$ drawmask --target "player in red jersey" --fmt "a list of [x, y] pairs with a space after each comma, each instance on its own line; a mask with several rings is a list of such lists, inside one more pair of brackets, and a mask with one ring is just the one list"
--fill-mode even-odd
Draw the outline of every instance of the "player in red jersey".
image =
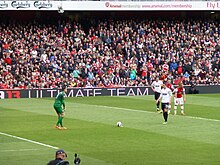
[[166, 87], [170, 89], [172, 92], [174, 90], [174, 86], [172, 84], [170, 79], [168, 79], [166, 83]]
[[175, 95], [174, 102], [174, 115], [178, 114], [177, 113], [177, 106], [180, 105], [181, 111], [181, 115], [184, 115], [184, 104], [186, 100], [186, 96], [185, 89], [183, 86], [183, 84], [184, 83], [180, 82], [179, 81], [178, 86], [174, 91]]
[[[170, 89], [173, 93], [174, 90], [174, 86], [172, 84], [170, 79], [168, 79], [166, 83], [166, 87]], [[169, 104], [168, 109], [168, 114], [170, 114], [171, 110], [171, 104]]]

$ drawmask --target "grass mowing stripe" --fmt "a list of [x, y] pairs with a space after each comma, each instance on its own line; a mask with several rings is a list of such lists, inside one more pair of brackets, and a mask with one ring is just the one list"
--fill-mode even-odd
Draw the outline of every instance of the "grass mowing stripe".
[[[180, 137], [196, 141], [205, 142], [203, 143], [219, 144], [217, 131], [219, 127], [219, 122], [215, 122], [208, 120], [195, 119], [189, 118], [185, 116], [175, 115], [177, 116], [171, 115], [170, 118], [169, 123], [167, 127], [162, 129], [161, 124], [163, 119], [162, 119], [161, 115], [154, 112], [146, 113], [148, 115], [144, 115], [144, 113], [138, 113], [139, 112], [146, 112], [142, 111], [132, 110], [131, 111], [125, 110], [119, 110], [113, 107], [113, 108], [98, 106], [95, 108], [91, 108], [95, 106], [93, 105], [69, 103], [69, 108], [72, 109], [72, 107], [80, 107], [80, 110], [76, 110], [79, 108], [76, 108], [75, 112], [70, 111], [68, 116], [73, 116], [78, 119], [89, 121], [97, 122], [107, 124], [114, 124], [119, 118], [123, 122], [126, 127], [139, 130], [143, 130], [148, 132], [152, 132], [165, 135]], [[91, 117], [90, 118], [87, 114], [90, 113]]]
[[[137, 112], [150, 113], [155, 113], [157, 112], [145, 111], [141, 110], [137, 110], [125, 108], [114, 107], [106, 106], [100, 106], [102, 107], [116, 109], [124, 110], [129, 111]], [[205, 118], [199, 117], [190, 116], [186, 116], [184, 117], [195, 119], [204, 120], [213, 121], [220, 122], [220, 120], [214, 119]], [[97, 105], [95, 106], [99, 106], [101, 105]]]
[[[67, 113], [65, 121], [64, 121], [69, 130], [61, 132], [54, 129], [53, 124], [56, 120], [55, 113], [52, 107], [54, 98], [47, 102], [44, 99], [24, 100], [11, 101], [1, 102], [1, 107], [0, 116], [2, 116], [2, 123], [0, 130], [7, 133], [49, 144], [60, 147], [68, 151], [68, 158], [72, 159], [72, 154], [76, 152], [82, 155], [82, 163], [86, 165], [105, 165], [109, 164], [120, 165], [124, 164], [131, 165], [136, 164], [143, 165], [147, 164], [156, 165], [168, 165], [176, 164], [180, 165], [193, 164], [219, 164], [219, 158], [218, 153], [220, 152], [219, 133], [219, 122], [207, 121], [188, 118], [178, 115], [176, 116], [170, 115], [169, 125], [162, 126], [162, 115], [155, 113], [153, 107], [151, 113], [139, 113], [136, 111], [131, 111], [116, 109], [121, 108], [145, 111], [152, 107], [154, 102], [147, 102], [144, 107], [145, 101], [141, 101], [137, 100], [116, 98], [97, 98], [84, 98], [80, 99], [70, 98], [67, 103]], [[46, 150], [42, 153], [38, 151], [34, 152], [19, 152], [3, 153], [0, 164], [15, 164], [20, 161], [24, 165], [29, 164], [31, 159], [36, 162], [31, 162], [32, 165], [45, 164], [54, 154], [54, 152], [46, 152]], [[17, 146], [14, 138], [6, 138], [10, 140], [1, 139], [4, 149], [17, 149], [11, 146]], [[115, 122], [121, 119], [125, 126], [121, 129], [116, 127]], [[206, 111], [206, 108], [199, 110], [196, 105], [188, 109], [198, 111], [198, 117], [200, 112]], [[30, 147], [30, 142], [29, 147], [24, 145], [23, 149], [36, 147]], [[58, 137], [62, 137], [62, 141], [57, 141]], [[17, 140], [19, 144], [24, 142]], [[8, 107], [13, 107], [9, 111]], [[113, 107], [117, 108], [109, 108], [108, 106]], [[208, 116], [200, 116], [205, 118]], [[218, 110], [215, 115], [218, 115]]]
[[[154, 98], [151, 97], [153, 96], [147, 96], [141, 97], [143, 96], [134, 97], [128, 96], [130, 97], [111, 97], [91, 98], [73, 98], [75, 99], [67, 98], [66, 101], [68, 102], [81, 103], [91, 105], [98, 105], [109, 106], [125, 108], [148, 111], [155, 112], [156, 108], [155, 107], [155, 103]], [[185, 105], [185, 111], [187, 115], [188, 116], [192, 116], [204, 118], [208, 118], [213, 119], [220, 120], [220, 116], [218, 112], [218, 110], [220, 106], [219, 101], [219, 97], [214, 98], [210, 98], [208, 97], [204, 100], [205, 99], [200, 100], [200, 96], [199, 95], [193, 96], [190, 95], [187, 100], [188, 100], [186, 104]], [[172, 105], [172, 111], [173, 109], [173, 103]], [[178, 109], [180, 109], [179, 106]]]
[[[142, 110], [125, 108], [117, 107], [108, 106], [98, 105], [91, 105], [80, 103], [72, 103], [75, 104], [84, 105], [96, 107], [101, 107], [109, 109], [115, 109], [128, 111], [142, 113], [149, 113], [154, 114], [157, 112], [146, 111]], [[220, 120], [214, 119], [205, 118], [199, 117], [189, 116], [185, 116], [183, 117], [189, 118], [201, 120], [206, 120], [211, 121], [220, 122]]]
[[24, 141], [36, 144], [46, 147], [56, 149], [57, 149], [59, 148], [51, 145], [50, 145], [35, 141], [20, 137], [12, 135], [6, 133], [0, 132], [0, 135], [2, 135], [14, 138]]
[[14, 150], [0, 150], [0, 152], [19, 152], [26, 151], [24, 152], [29, 151], [33, 151], [42, 150], [40, 149], [18, 149]]
[[[53, 120], [47, 118], [54, 118], [50, 115], [41, 115], [28, 109], [28, 111], [21, 111], [17, 109], [5, 109], [1, 108], [0, 114], [4, 116], [2, 121], [4, 125], [0, 125], [0, 129], [2, 132], [6, 132], [12, 135], [16, 134], [17, 136], [24, 137], [24, 136], [28, 139], [34, 139], [35, 141], [42, 142], [46, 144], [50, 144], [53, 146], [57, 146], [65, 150], [68, 154], [76, 152], [76, 150], [80, 150], [75, 148], [75, 141], [73, 137], [69, 138], [64, 134], [72, 134], [71, 128], [66, 131], [61, 131], [54, 128], [53, 124]], [[36, 151], [10, 152], [10, 154], [3, 152], [4, 158], [0, 159], [0, 163], [5, 165], [10, 164], [15, 164], [15, 162], [22, 162], [23, 165], [29, 165], [28, 156], [33, 162], [33, 159], [37, 161], [37, 163], [31, 162], [32, 165], [44, 164], [53, 158], [54, 152], [56, 152], [48, 148], [46, 151], [45, 147], [41, 146], [41, 151]], [[35, 144], [24, 141], [21, 141], [18, 139], [0, 135], [0, 143], [1, 149], [10, 150], [18, 149], [18, 148], [22, 149], [40, 147], [40, 146]], [[81, 157], [84, 162], [89, 162], [90, 165], [115, 165], [110, 163], [109, 163], [104, 160], [100, 160], [99, 157], [90, 157], [83, 154], [85, 152], [79, 152]], [[66, 142], [56, 141], [64, 138]], [[42, 159], [34, 158], [32, 158], [38, 155]], [[11, 155], [15, 155], [13, 159], [10, 159]], [[72, 162], [72, 155], [68, 161]], [[20, 155], [29, 155], [24, 158]], [[20, 143], [26, 143], [23, 145], [17, 145]], [[72, 123], [72, 119], [68, 120]], [[69, 124], [74, 126], [77, 124]], [[24, 118], [25, 117], [28, 119], [24, 120]], [[74, 123], [77, 121], [73, 120]], [[76, 133], [74, 129], [74, 134]], [[32, 147], [29, 145], [32, 144]], [[78, 147], [81, 148], [81, 145]]]
[[[141, 110], [137, 110], [125, 108], [116, 107], [106, 106], [101, 106], [102, 107], [114, 109], [124, 110], [129, 111], [136, 112], [151, 113], [157, 113], [155, 112]], [[186, 116], [184, 117], [195, 119], [204, 120], [213, 121], [220, 122], [220, 120], [214, 119], [205, 118], [193, 116]], [[100, 106], [101, 105], [94, 105], [96, 106]]]
[[[123, 110], [119, 111], [116, 109], [109, 108], [108, 105], [106, 108], [97, 106], [80, 103], [68, 102], [68, 109], [66, 119], [76, 119], [93, 122], [106, 124], [110, 125], [115, 124], [118, 119], [122, 120], [127, 127], [135, 129], [147, 131], [154, 132], [161, 134], [165, 134], [169, 136], [173, 136], [184, 137], [188, 139], [214, 144], [220, 144], [216, 138], [218, 136], [216, 131], [218, 128], [218, 122], [211, 122], [209, 121], [205, 122], [202, 120], [194, 120], [187, 118], [178, 115], [174, 117], [172, 114], [170, 117], [168, 129], [161, 129], [162, 116], [154, 112], [149, 113], [145, 113], [150, 115], [142, 115], [143, 113], [136, 113], [136, 111], [127, 111]], [[50, 115], [54, 114], [55, 115], [54, 111], [44, 111], [45, 107], [42, 109], [40, 109], [36, 106], [33, 107], [31, 111], [29, 109], [27, 105], [21, 104], [18, 107], [19, 110], [35, 113], [45, 114]], [[50, 100], [40, 99], [36, 100], [36, 104], [43, 103], [44, 101], [45, 106], [48, 107], [48, 103], [54, 101]], [[192, 134], [193, 134], [198, 138], [193, 138]], [[33, 100], [30, 104], [33, 105]]]

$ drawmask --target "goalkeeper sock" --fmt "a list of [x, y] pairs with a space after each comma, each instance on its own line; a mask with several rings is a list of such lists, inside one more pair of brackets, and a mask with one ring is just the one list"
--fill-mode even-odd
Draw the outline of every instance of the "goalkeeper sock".
[[63, 121], [62, 123], [63, 117], [60, 117], [60, 124], [62, 128], [63, 126]]
[[60, 123], [59, 120], [60, 117], [59, 116], [56, 124], [56, 126], [59, 126]]
[[61, 125], [62, 127], [61, 123], [62, 125], [62, 119], [61, 115], [58, 119], [58, 120], [56, 124], [57, 126]]

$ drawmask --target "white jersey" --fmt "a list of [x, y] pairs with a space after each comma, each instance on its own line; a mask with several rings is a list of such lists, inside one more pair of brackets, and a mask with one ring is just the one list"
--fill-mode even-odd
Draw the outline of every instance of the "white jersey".
[[161, 93], [161, 85], [164, 83], [160, 80], [158, 81], [152, 81], [154, 82], [150, 85], [153, 87], [155, 91], [156, 92]]
[[161, 89], [161, 95], [162, 99], [161, 102], [164, 103], [169, 103], [172, 95], [172, 91], [168, 88], [165, 88]]

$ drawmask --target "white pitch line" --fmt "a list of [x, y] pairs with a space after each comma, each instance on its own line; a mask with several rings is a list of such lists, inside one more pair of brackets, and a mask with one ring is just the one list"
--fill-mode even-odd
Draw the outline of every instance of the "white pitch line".
[[50, 145], [35, 141], [20, 137], [12, 135], [6, 133], [0, 132], [0, 135], [2, 135], [10, 137], [24, 141], [31, 143], [32, 143], [46, 147], [56, 149], [57, 149], [59, 148], [51, 145]]
[[192, 116], [184, 116], [186, 117], [194, 119], [198, 119], [202, 120], [213, 121], [220, 122], [220, 120], [214, 119], [212, 119], [199, 117], [194, 116], [196, 117]]
[[[90, 105], [92, 106], [101, 107], [105, 108], [116, 109], [128, 111], [135, 112], [150, 113], [154, 113], [155, 115], [155, 112], [145, 111], [141, 110], [137, 110], [125, 108], [115, 107], [108, 106], [96, 105]], [[189, 116], [185, 116], [183, 117], [189, 118], [202, 120], [211, 121], [220, 122], [220, 120], [216, 119], [212, 119], [199, 117]]]

